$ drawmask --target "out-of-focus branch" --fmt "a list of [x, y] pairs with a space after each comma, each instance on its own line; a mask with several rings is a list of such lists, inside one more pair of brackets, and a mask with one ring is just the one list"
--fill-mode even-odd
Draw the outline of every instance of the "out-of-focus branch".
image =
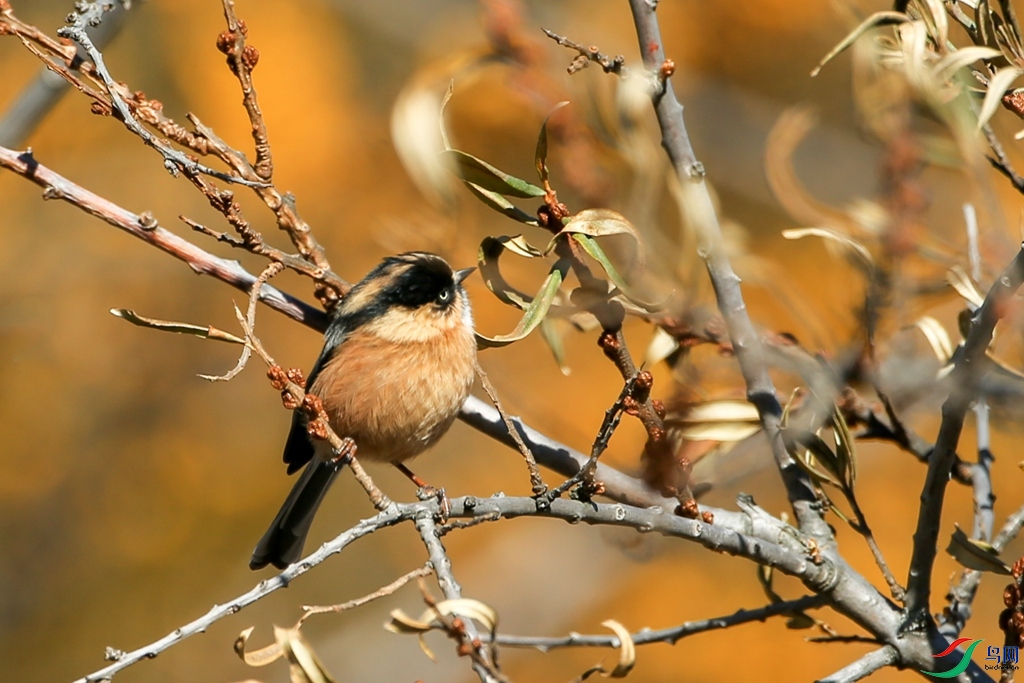
[[922, 494], [917, 526], [913, 539], [913, 548], [907, 584], [908, 627], [924, 631], [930, 620], [929, 611], [930, 585], [940, 526], [944, 496], [967, 410], [977, 394], [978, 372], [976, 368], [984, 363], [986, 350], [991, 342], [995, 326], [1005, 309], [1005, 304], [1024, 281], [1024, 249], [1022, 249], [1007, 268], [1000, 274], [986, 296], [984, 303], [973, 313], [970, 330], [964, 344], [956, 353], [950, 380], [951, 391], [942, 408], [942, 419], [935, 448], [929, 460], [929, 467]]
[[[0, 146], [11, 147], [20, 147], [57, 104], [70, 87], [70, 82], [44, 67], [35, 78], [14, 101], [0, 120]], [[102, 18], [102, 23], [96, 26], [90, 26], [86, 29], [96, 46], [101, 49], [112, 41], [122, 27], [131, 2], [122, 0], [114, 5]], [[84, 50], [79, 49], [75, 63], [80, 63], [86, 56]]]
[[833, 543], [832, 533], [822, 514], [809, 479], [787, 452], [780, 433], [782, 409], [769, 374], [762, 343], [748, 315], [740, 287], [740, 280], [733, 270], [722, 244], [721, 230], [705, 180], [705, 169], [696, 157], [683, 120], [683, 108], [677, 99], [669, 76], [674, 68], [666, 58], [654, 5], [646, 0], [629, 0], [644, 66], [661, 76], [662, 90], [653, 94], [652, 98], [662, 137], [662, 143], [683, 189], [690, 220], [702, 238], [702, 249], [719, 308], [726, 322], [740, 368], [747, 387], [747, 399], [756, 406], [773, 455], [779, 469], [801, 530], [829, 545]]
[[[821, 595], [811, 595], [792, 600], [780, 602], [749, 610], [742, 609], [730, 615], [684, 623], [670, 628], [654, 630], [644, 629], [630, 635], [634, 645], [657, 643], [674, 644], [683, 638], [708, 631], [726, 628], [755, 621], [763, 622], [773, 616], [784, 616], [823, 606], [826, 602]], [[508, 635], [502, 634], [497, 635], [494, 642], [503, 646], [538, 649], [543, 652], [566, 647], [620, 647], [619, 637], [612, 635], [583, 635], [574, 633], [562, 638]]]

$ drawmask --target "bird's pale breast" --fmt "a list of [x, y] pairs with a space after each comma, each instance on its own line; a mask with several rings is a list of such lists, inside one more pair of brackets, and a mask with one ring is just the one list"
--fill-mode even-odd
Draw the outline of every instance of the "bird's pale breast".
[[359, 458], [397, 463], [415, 456], [435, 443], [449, 428], [468, 395], [474, 380], [475, 360], [475, 342], [470, 328], [455, 324], [424, 340], [399, 343], [368, 331], [358, 330], [346, 339], [323, 369], [310, 390], [322, 399], [334, 429], [339, 436], [354, 438]]

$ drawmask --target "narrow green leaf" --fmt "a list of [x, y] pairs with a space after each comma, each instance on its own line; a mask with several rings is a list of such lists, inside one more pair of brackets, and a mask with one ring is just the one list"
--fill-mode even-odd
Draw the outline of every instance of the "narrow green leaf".
[[537, 218], [521, 210], [499, 193], [487, 190], [469, 181], [464, 181], [464, 183], [471, 193], [492, 209], [512, 219], [525, 224], [537, 226], [540, 224]]
[[836, 452], [845, 489], [848, 495], [852, 495], [856, 481], [857, 472], [856, 455], [853, 436], [843, 415], [838, 406], [834, 406], [832, 417], [832, 423], [836, 444]]
[[571, 375], [571, 369], [566, 362], [565, 351], [563, 341], [563, 332], [559, 323], [548, 316], [541, 321], [540, 328], [541, 334], [550, 349], [557, 364], [562, 374], [566, 376]]
[[586, 234], [574, 233], [571, 237], [578, 242], [587, 254], [599, 262], [611, 281], [622, 293], [627, 299], [650, 312], [662, 310], [672, 295], [660, 302], [647, 302], [636, 295], [618, 272], [596, 240]]
[[969, 538], [957, 525], [946, 551], [963, 566], [974, 570], [991, 572], [1003, 575], [1011, 575], [1010, 568], [999, 557], [997, 552], [990, 544]]
[[547, 313], [569, 268], [569, 262], [565, 259], [560, 259], [552, 268], [535, 298], [530, 302], [516, 327], [511, 333], [490, 338], [477, 334], [478, 347], [482, 349], [502, 347], [523, 339], [539, 325]]
[[549, 175], [548, 168], [546, 163], [547, 151], [547, 126], [550, 119], [556, 111], [569, 104], [568, 100], [557, 104], [545, 119], [541, 127], [538, 137], [535, 156], [535, 165], [542, 183], [547, 182]]
[[503, 195], [521, 198], [541, 197], [545, 194], [544, 190], [522, 179], [512, 176], [473, 156], [462, 151], [451, 149], [447, 149], [440, 154], [446, 157], [455, 164], [456, 174], [465, 181], [472, 183], [483, 189]]
[[[840, 488], [843, 478], [840, 464], [836, 455], [820, 436], [811, 432], [787, 428], [780, 430], [785, 444], [790, 453], [801, 467], [820, 484], [826, 483]], [[825, 470], [819, 469], [819, 465]]]

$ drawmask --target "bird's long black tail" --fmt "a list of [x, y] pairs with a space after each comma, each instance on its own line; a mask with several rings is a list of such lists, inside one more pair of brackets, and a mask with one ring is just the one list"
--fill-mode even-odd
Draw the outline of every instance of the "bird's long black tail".
[[315, 458], [304, 470], [269, 528], [257, 545], [250, 561], [250, 569], [257, 570], [271, 563], [281, 570], [300, 559], [305, 540], [316, 512], [329, 488], [343, 464], [344, 458], [334, 458], [326, 460]]

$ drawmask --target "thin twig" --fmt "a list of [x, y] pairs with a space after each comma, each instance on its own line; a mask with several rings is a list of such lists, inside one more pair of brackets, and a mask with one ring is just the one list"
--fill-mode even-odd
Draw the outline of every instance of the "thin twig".
[[[786, 616], [823, 606], [827, 602], [821, 595], [812, 595], [793, 600], [780, 602], [749, 610], [742, 609], [730, 615], [708, 619], [686, 622], [677, 626], [659, 630], [643, 629], [630, 635], [635, 645], [658, 643], [674, 644], [683, 638], [704, 632], [726, 628], [755, 621], [762, 622], [773, 616]], [[498, 634], [493, 642], [505, 646], [523, 648], [534, 648], [543, 652], [566, 647], [620, 647], [619, 637], [612, 635], [584, 635], [573, 633], [563, 637], [544, 637]]]
[[600, 487], [597, 483], [595, 476], [599, 457], [604, 453], [621, 419], [627, 397], [631, 396], [635, 390], [638, 375], [634, 374], [625, 384], [617, 399], [607, 411], [593, 443], [589, 459], [577, 473], [549, 492], [549, 500], [559, 497], [577, 485], [582, 483], [586, 490], [581, 499], [589, 499], [592, 495], [601, 493]]
[[607, 73], [612, 73], [621, 77], [625, 76], [627, 72], [624, 56], [620, 55], [611, 58], [601, 53], [596, 46], [584, 46], [542, 27], [543, 32], [550, 38], [560, 45], [575, 50], [578, 54], [566, 71], [571, 75], [585, 68], [592, 62], [596, 63]]
[[333, 613], [339, 613], [361, 606], [378, 599], [392, 594], [413, 579], [430, 575], [434, 571], [431, 566], [427, 565], [411, 571], [385, 586], [373, 592], [358, 598], [340, 604], [321, 606], [303, 606], [304, 613], [296, 623], [295, 628], [301, 627], [306, 620], [314, 614]]
[[536, 460], [534, 455], [523, 439], [509, 415], [505, 411], [501, 403], [496, 390], [490, 381], [487, 375], [477, 361], [476, 372], [484, 389], [501, 418], [509, 434], [522, 455], [528, 468], [531, 484], [531, 488], [534, 495], [542, 497], [548, 490], [539, 471]]
[[[256, 307], [262, 287], [270, 279], [280, 272], [284, 267], [279, 263], [270, 263], [257, 278], [251, 289], [245, 322], [248, 330], [254, 330], [255, 324]], [[251, 356], [252, 348], [251, 344], [246, 344], [243, 349], [235, 366], [223, 375], [198, 375], [202, 378], [211, 381], [229, 381], [239, 374], [244, 368]]]
[[[202, 174], [228, 182], [254, 187], [262, 186], [266, 183], [247, 180], [238, 176], [221, 172], [206, 166], [188, 157], [148, 131], [133, 115], [128, 105], [119, 92], [120, 86], [115, 81], [106, 67], [103, 56], [86, 31], [87, 21], [87, 14], [81, 13], [71, 24], [58, 30], [58, 35], [72, 40], [82, 46], [93, 63], [96, 71], [104, 83], [112, 104], [122, 122], [133, 133], [142, 139], [145, 144], [157, 150], [165, 158], [165, 166], [173, 175], [180, 171], [190, 178]], [[100, 6], [101, 2], [93, 2], [90, 6]]]
[[[0, 120], [0, 145], [8, 147], [19, 147], [26, 140], [59, 102], [70, 86], [69, 82], [61, 76], [44, 67], [28, 86], [18, 95]], [[123, 26], [130, 3], [118, 2], [107, 12], [99, 17], [102, 22], [98, 25], [91, 25], [86, 29], [95, 44], [101, 49], [113, 40]], [[82, 62], [85, 55], [84, 51], [80, 51], [72, 65], [72, 69]]]

